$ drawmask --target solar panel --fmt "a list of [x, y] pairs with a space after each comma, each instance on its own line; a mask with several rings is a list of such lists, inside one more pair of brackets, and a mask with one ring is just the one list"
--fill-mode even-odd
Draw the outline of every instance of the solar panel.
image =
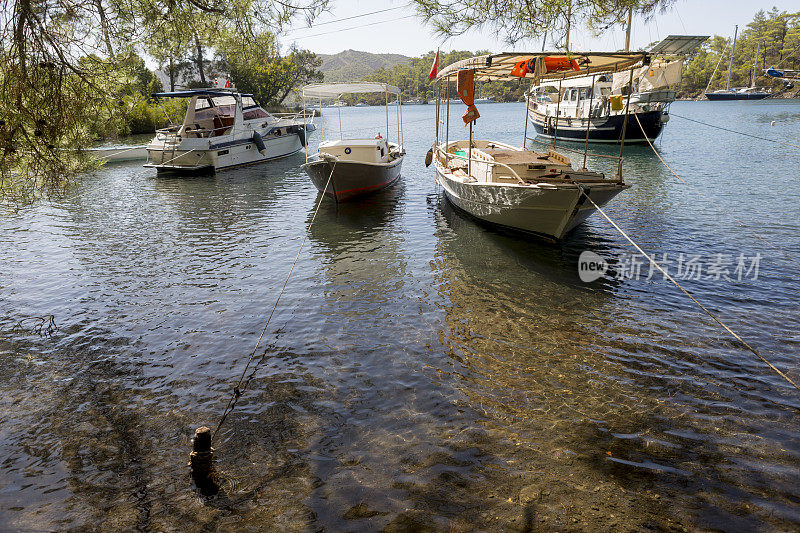
[[653, 54], [687, 54], [692, 52], [701, 46], [710, 36], [676, 35], [670, 35], [653, 47], [650, 51]]

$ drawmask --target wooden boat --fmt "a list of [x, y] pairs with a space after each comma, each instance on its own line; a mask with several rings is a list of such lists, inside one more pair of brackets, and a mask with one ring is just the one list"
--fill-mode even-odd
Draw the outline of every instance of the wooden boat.
[[[338, 201], [345, 201], [381, 190], [394, 184], [400, 177], [402, 164], [405, 154], [402, 144], [402, 114], [399, 89], [388, 84], [369, 82], [312, 84], [303, 88], [303, 97], [316, 99], [339, 98], [344, 94], [381, 92], [386, 94], [386, 137], [380, 134], [374, 138], [343, 138], [341, 134], [341, 115], [339, 120], [340, 130], [340, 140], [325, 140], [325, 131], [322, 127], [322, 140], [318, 147], [318, 153], [309, 157], [303, 167], [315, 186], [321, 193]], [[398, 142], [389, 142], [389, 96], [394, 95], [397, 109], [397, 134]]]
[[[548, 79], [614, 72], [640, 67], [649, 59], [647, 52], [629, 53], [573, 53], [569, 57], [555, 53], [506, 53], [474, 57], [450, 65], [437, 73], [437, 122], [434, 146], [426, 163], [434, 163], [438, 182], [443, 189], [446, 197], [455, 207], [484, 222], [535, 235], [553, 241], [558, 241], [602, 206], [628, 187], [621, 176], [622, 158], [609, 156], [618, 162], [617, 174], [611, 178], [585, 168], [587, 152], [584, 152], [584, 168], [576, 169], [568, 158], [552, 149], [534, 151], [491, 140], [477, 140], [473, 138], [473, 123], [479, 115], [474, 102], [474, 85], [475, 81], [516, 79], [530, 75], [536, 83]], [[449, 141], [450, 87], [457, 80], [457, 95], [468, 106], [462, 120], [470, 125], [468, 140]], [[446, 106], [447, 128], [443, 133], [439, 121], [443, 100]], [[527, 120], [523, 140], [527, 140]], [[567, 68], [554, 66], [563, 63]]]

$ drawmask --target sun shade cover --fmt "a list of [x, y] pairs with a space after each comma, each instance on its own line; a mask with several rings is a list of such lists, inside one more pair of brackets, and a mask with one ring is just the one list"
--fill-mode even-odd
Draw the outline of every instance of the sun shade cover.
[[337, 98], [344, 94], [367, 93], [381, 93], [385, 92], [395, 95], [400, 95], [400, 90], [396, 87], [388, 84], [375, 82], [354, 82], [350, 83], [308, 84], [303, 89], [303, 96], [310, 98]]
[[[612, 72], [626, 69], [641, 63], [648, 56], [648, 52], [620, 52], [616, 53], [594, 52], [581, 53], [575, 52], [567, 54], [560, 52], [528, 53], [517, 52], [506, 52], [497, 54], [478, 56], [453, 63], [439, 71], [437, 80], [444, 78], [462, 69], [475, 69], [475, 81], [513, 80], [523, 77], [534, 78], [538, 80], [561, 79], [588, 75], [593, 73]], [[533, 70], [529, 70], [521, 77], [519, 68], [514, 76], [511, 71], [521, 62], [530, 61], [538, 58], [557, 58], [568, 58], [576, 61], [578, 69], [561, 70], [552, 72], [538, 73]]]
[[650, 52], [654, 54], [672, 54], [676, 55], [692, 53], [704, 43], [710, 36], [675, 35], [670, 35], [653, 47]]

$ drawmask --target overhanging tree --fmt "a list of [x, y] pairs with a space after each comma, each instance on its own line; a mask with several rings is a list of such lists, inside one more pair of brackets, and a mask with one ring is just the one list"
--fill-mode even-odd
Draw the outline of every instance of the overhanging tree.
[[260, 46], [255, 37], [268, 30], [277, 31], [294, 16], [303, 16], [309, 21], [327, 5], [328, 0], [0, 0], [0, 195], [4, 198], [25, 196], [29, 193], [59, 186], [86, 166], [87, 160], [74, 150], [86, 147], [92, 140], [92, 132], [115, 119], [120, 112], [118, 55], [145, 49], [152, 51], [156, 42], [166, 47], [160, 59], [173, 58], [172, 38], [183, 49], [194, 42], [192, 38], [226, 33], [237, 35], [243, 45]]

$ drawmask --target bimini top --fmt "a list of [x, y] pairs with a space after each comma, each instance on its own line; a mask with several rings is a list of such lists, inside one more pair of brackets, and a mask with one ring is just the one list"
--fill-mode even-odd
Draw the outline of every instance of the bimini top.
[[[214, 88], [209, 88], [205, 89], [190, 89], [178, 91], [157, 93], [152, 93], [152, 97], [166, 97], [168, 98], [175, 97], [173, 98], [199, 96], [230, 96], [238, 93], [235, 91], [230, 89]], [[251, 94], [242, 94], [242, 96], [254, 96]]]
[[513, 52], [478, 56], [453, 63], [439, 71], [437, 80], [452, 75], [461, 69], [475, 69], [475, 81], [513, 80], [525, 77], [537, 80], [562, 79], [589, 75], [595, 73], [613, 72], [628, 69], [638, 64], [642, 64], [649, 56], [648, 52], [539, 52], [535, 53]]
[[400, 95], [400, 90], [396, 87], [385, 83], [360, 81], [362, 82], [351, 82], [320, 84], [310, 84], [303, 87], [303, 97], [328, 98], [337, 98], [343, 94], [366, 93], [385, 93], [396, 95]]

